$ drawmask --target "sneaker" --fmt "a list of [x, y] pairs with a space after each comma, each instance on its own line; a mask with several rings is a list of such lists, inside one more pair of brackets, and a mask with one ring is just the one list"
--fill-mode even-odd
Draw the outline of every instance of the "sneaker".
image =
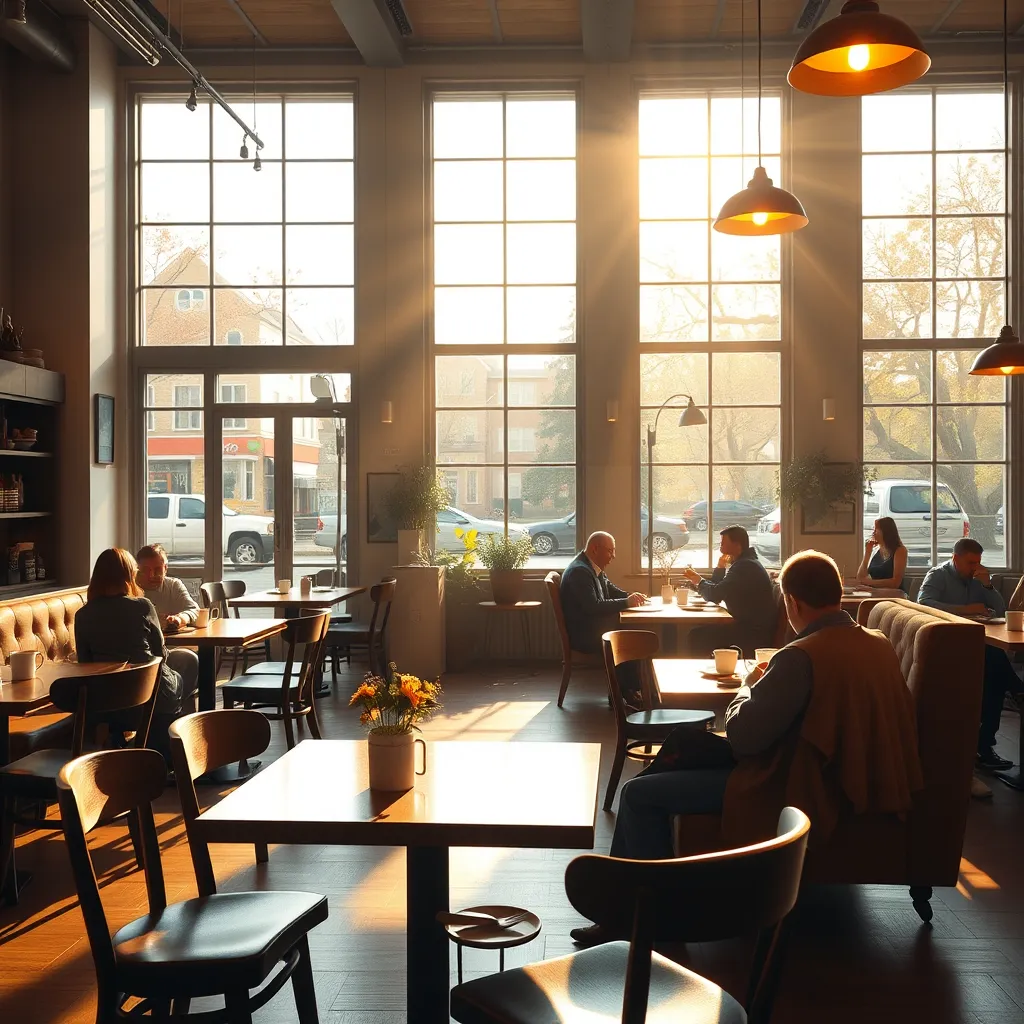
[[596, 924], [574, 928], [570, 932], [570, 937], [578, 944], [585, 948], [612, 941], [615, 937], [606, 927]]
[[991, 771], [1004, 771], [1012, 768], [1013, 762], [997, 754], [994, 748], [991, 747], [984, 750], [979, 750], [976, 760], [977, 767]]
[[971, 784], [971, 796], [975, 799], [990, 799], [993, 795], [990, 787], [975, 775], [972, 775]]

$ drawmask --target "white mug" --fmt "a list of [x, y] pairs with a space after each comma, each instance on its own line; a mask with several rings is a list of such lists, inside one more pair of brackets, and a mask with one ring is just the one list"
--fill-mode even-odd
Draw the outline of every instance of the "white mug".
[[729, 648], [717, 649], [713, 650], [716, 672], [723, 675], [735, 673], [736, 666], [738, 658], [741, 653], [737, 647], [730, 647]]
[[686, 587], [678, 587], [675, 592], [676, 604], [681, 607], [685, 607], [689, 604], [690, 598], [692, 592]]
[[1016, 610], [1010, 610], [1005, 613], [1007, 631], [1017, 632], [1024, 631], [1024, 611]]
[[757, 648], [755, 651], [755, 665], [767, 665], [778, 649], [774, 648]]
[[277, 581], [277, 588], [280, 593], [288, 593], [291, 589], [291, 579], [282, 579]]
[[198, 609], [196, 617], [196, 627], [200, 629], [205, 628], [209, 625], [211, 621], [221, 617], [221, 611], [219, 607], [215, 606], [214, 607]]
[[12, 681], [20, 681], [33, 679], [36, 674], [36, 670], [44, 664], [45, 658], [41, 652], [35, 651], [21, 651], [10, 653], [9, 660]]

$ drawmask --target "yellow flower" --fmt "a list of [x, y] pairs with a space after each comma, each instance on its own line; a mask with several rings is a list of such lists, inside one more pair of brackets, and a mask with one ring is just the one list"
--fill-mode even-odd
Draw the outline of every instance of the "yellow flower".
[[401, 693], [409, 702], [414, 709], [424, 700], [425, 695], [420, 692], [419, 685], [419, 680], [414, 677], [404, 677], [401, 686]]
[[372, 699], [376, 697], [376, 690], [374, 686], [364, 682], [359, 686], [350, 699], [350, 707], [364, 699]]

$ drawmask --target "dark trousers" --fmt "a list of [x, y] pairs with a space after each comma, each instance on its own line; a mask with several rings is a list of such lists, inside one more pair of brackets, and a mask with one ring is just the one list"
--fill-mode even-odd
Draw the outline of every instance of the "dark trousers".
[[1004, 697], [1007, 692], [1016, 696], [1024, 689], [1005, 652], [990, 645], [985, 645], [985, 667], [980, 726], [978, 744], [979, 751], [986, 751], [994, 745], [1003, 707]]

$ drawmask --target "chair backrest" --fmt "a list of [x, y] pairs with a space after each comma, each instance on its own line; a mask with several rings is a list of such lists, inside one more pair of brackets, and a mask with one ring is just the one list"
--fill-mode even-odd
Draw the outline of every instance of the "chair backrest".
[[336, 586], [335, 579], [336, 570], [333, 568], [325, 568], [320, 570], [314, 575], [315, 586]]
[[57, 782], [61, 819], [78, 895], [101, 990], [112, 985], [115, 969], [113, 947], [86, 838], [87, 834], [98, 824], [128, 811], [141, 839], [144, 870], [150, 913], [157, 914], [166, 907], [166, 898], [158, 841], [151, 803], [164, 792], [166, 772], [163, 756], [157, 751], [142, 748], [103, 751], [76, 758], [61, 769]]
[[226, 615], [228, 610], [227, 600], [225, 594], [224, 583], [220, 581], [202, 583], [200, 590], [202, 597], [202, 605], [207, 608], [218, 607], [222, 615]]
[[[331, 616], [329, 610], [315, 610], [302, 616], [289, 620], [282, 633], [286, 646], [285, 668], [282, 677], [282, 702], [289, 701], [312, 702], [316, 672], [320, 665]], [[302, 659], [296, 672], [295, 667], [297, 646], [304, 645]]]
[[116, 713], [134, 710], [139, 710], [139, 718], [134, 745], [142, 747], [146, 744], [158, 692], [159, 671], [162, 659], [154, 658], [145, 664], [125, 667], [113, 672], [93, 675], [71, 676], [55, 679], [49, 689], [50, 700], [58, 709], [75, 714], [72, 747], [72, 754], [75, 758], [82, 753], [87, 722], [105, 719]]
[[[370, 596], [374, 606], [368, 631], [370, 646], [372, 650], [375, 635], [379, 632], [382, 643], [385, 635], [397, 581], [395, 577], [383, 578], [380, 583], [372, 586], [370, 590]], [[383, 615], [380, 614], [382, 604], [384, 608]], [[378, 628], [378, 620], [380, 620], [380, 624]]]
[[562, 650], [563, 662], [568, 663], [571, 659], [571, 649], [560, 598], [560, 583], [561, 577], [558, 572], [552, 571], [545, 576], [544, 583], [549, 596], [559, 634]]
[[178, 719], [169, 727], [170, 747], [178, 792], [200, 895], [210, 895], [217, 890], [208, 846], [192, 839], [193, 824], [200, 812], [194, 780], [210, 771], [241, 760], [252, 758], [264, 751], [270, 743], [271, 727], [266, 717], [256, 710], [224, 709], [195, 713]]
[[240, 579], [230, 579], [221, 581], [224, 595], [224, 603], [221, 610], [222, 616], [227, 616], [233, 612], [235, 618], [240, 618], [240, 610], [236, 607], [232, 608], [230, 604], [230, 600], [244, 596], [246, 592], [246, 585], [244, 581]]
[[602, 648], [612, 707], [616, 717], [617, 729], [624, 730], [626, 723], [626, 711], [617, 669], [626, 662], [638, 662], [640, 686], [645, 708], [650, 709], [654, 704], [653, 695], [654, 691], [652, 658], [658, 653], [659, 641], [656, 633], [639, 630], [613, 630], [602, 635]]

